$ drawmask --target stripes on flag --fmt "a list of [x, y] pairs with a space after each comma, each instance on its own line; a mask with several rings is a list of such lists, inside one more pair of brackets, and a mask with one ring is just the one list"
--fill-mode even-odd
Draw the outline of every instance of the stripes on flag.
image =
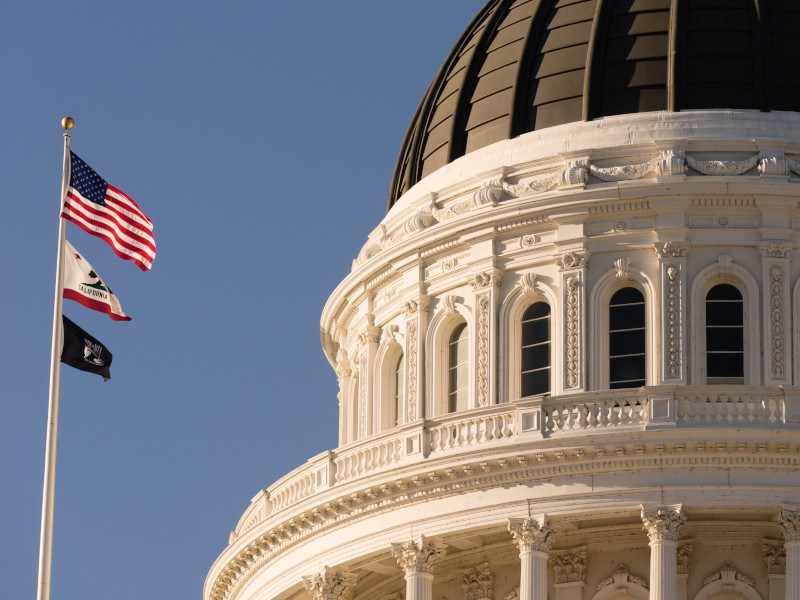
[[156, 255], [156, 246], [153, 234], [153, 223], [142, 211], [134, 200], [104, 180], [80, 158], [70, 150], [71, 160], [70, 181], [67, 196], [61, 216], [74, 223], [88, 233], [106, 241], [117, 255], [126, 260], [132, 260], [143, 270], [149, 270]]

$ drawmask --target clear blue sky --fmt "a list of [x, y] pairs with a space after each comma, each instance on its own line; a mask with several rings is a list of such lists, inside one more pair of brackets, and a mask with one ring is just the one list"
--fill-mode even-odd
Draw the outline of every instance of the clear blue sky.
[[3, 599], [35, 598], [36, 586], [62, 142], [59, 120], [67, 113], [76, 119], [72, 148], [106, 179], [135, 198], [155, 222], [159, 254], [148, 274], [117, 258], [104, 243], [69, 225], [68, 236], [117, 294], [133, 322], [117, 322], [67, 301], [64, 312], [114, 351], [111, 382], [63, 366], [56, 502], [52, 599], [141, 600], [199, 598], [206, 574], [252, 495], [310, 457], [336, 445], [336, 380], [319, 347], [319, 315], [328, 295], [348, 271], [363, 242], [382, 217], [395, 158], [414, 109], [459, 34], [483, 4], [482, 0], [159, 2], [50, 2], [18, 0], [6, 3], [0, 19], [3, 201], [2, 313], [5, 325], [0, 386], [0, 577]]

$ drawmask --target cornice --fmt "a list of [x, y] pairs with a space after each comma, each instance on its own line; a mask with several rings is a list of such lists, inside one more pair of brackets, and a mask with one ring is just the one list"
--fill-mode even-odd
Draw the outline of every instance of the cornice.
[[[455, 464], [451, 458], [428, 462], [409, 468], [381, 474], [328, 490], [308, 499], [276, 519], [267, 519], [241, 535], [220, 557], [209, 576], [208, 600], [234, 600], [238, 593], [251, 578], [287, 551], [318, 536], [369, 517], [419, 502], [443, 498], [468, 491], [481, 491], [512, 484], [531, 483], [581, 475], [675, 469], [724, 468], [785, 470], [795, 472], [800, 466], [800, 440], [778, 444], [766, 441], [736, 441], [736, 430], [713, 430], [713, 441], [618, 444], [543, 449], [538, 452], [520, 445], [520, 454], [506, 451], [491, 457], [485, 454], [473, 463], [465, 459]], [[727, 436], [727, 443], [718, 442], [720, 433]]]

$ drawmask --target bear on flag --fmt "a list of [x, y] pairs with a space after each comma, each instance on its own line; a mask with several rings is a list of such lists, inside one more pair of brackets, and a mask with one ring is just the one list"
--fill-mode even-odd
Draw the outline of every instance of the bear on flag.
[[77, 302], [88, 308], [107, 314], [111, 319], [121, 321], [128, 321], [132, 319], [124, 313], [117, 298], [86, 260], [69, 242], [65, 240], [64, 257], [65, 264], [63, 297]]

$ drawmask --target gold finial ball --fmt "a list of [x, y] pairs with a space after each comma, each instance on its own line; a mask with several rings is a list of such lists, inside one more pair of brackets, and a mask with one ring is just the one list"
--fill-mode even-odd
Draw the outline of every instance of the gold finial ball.
[[74, 126], [75, 122], [73, 118], [68, 116], [62, 119], [61, 124], [62, 128], [67, 131], [71, 130]]

